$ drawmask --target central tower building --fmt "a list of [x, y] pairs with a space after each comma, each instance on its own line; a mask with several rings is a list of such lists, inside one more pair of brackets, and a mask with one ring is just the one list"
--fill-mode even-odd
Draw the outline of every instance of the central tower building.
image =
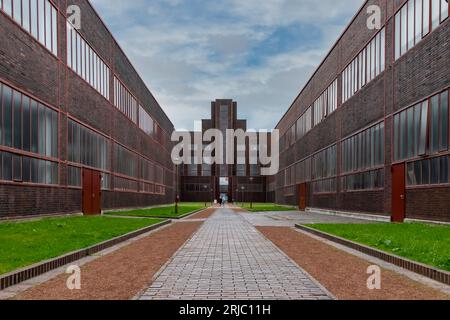
[[[180, 196], [182, 201], [202, 201], [209, 202], [219, 198], [220, 194], [226, 194], [230, 202], [248, 202], [252, 201], [257, 202], [262, 202], [266, 201], [266, 178], [260, 176], [260, 165], [251, 165], [249, 159], [249, 143], [247, 139], [245, 151], [246, 164], [237, 164], [237, 154], [242, 151], [235, 142], [234, 149], [235, 158], [234, 165], [222, 165], [194, 164], [194, 152], [198, 147], [194, 145], [192, 149], [192, 164], [186, 165], [182, 165], [180, 169]], [[219, 99], [211, 103], [211, 118], [202, 120], [201, 130], [203, 135], [208, 129], [216, 129], [221, 130], [225, 140], [227, 129], [247, 131], [247, 121], [237, 118], [237, 103], [230, 99]], [[209, 145], [205, 142], [202, 146], [203, 150]], [[194, 132], [191, 132], [192, 141], [194, 141]], [[225, 149], [226, 145], [224, 142], [224, 155], [226, 155]]]

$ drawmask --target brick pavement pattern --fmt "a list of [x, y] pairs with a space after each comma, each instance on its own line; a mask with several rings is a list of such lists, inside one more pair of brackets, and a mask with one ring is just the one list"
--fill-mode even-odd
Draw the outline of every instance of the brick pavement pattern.
[[207, 221], [186, 245], [182, 247], [149, 288], [139, 299], [146, 300], [240, 300], [322, 300], [332, 298], [325, 291], [291, 260], [286, 256], [271, 242], [264, 237], [248, 222], [230, 209], [220, 209]]

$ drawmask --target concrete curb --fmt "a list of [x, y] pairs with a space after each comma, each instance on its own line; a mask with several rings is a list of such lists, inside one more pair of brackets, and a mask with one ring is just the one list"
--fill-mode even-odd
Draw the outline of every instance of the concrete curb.
[[367, 246], [333, 235], [301, 225], [296, 225], [296, 228], [306, 232], [328, 240], [348, 247], [379, 259], [405, 269], [423, 276], [447, 285], [450, 285], [450, 272], [445, 271], [414, 261], [398, 256]]
[[171, 219], [146, 227], [112, 239], [103, 242], [84, 249], [78, 250], [53, 259], [47, 260], [6, 274], [0, 277], [0, 291], [46, 273], [50, 271], [58, 268], [109, 248], [113, 246], [162, 227], [172, 223]]
[[138, 218], [157, 219], [168, 219], [178, 221], [176, 220], [181, 220], [192, 215], [199, 213], [208, 209], [210, 209], [210, 207], [208, 208], [203, 208], [183, 215], [179, 217], [169, 217], [157, 216], [153, 216], [141, 215], [143, 216], [137, 215], [129, 216], [125, 215], [121, 215], [105, 214], [106, 217], [117, 218]]

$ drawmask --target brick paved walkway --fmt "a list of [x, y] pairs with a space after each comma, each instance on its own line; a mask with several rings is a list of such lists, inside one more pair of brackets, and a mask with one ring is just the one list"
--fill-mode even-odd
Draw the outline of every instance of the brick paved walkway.
[[281, 299], [285, 300], [324, 299], [330, 299], [327, 293], [302, 270], [263, 236], [248, 222], [230, 209], [219, 209], [201, 228], [194, 236], [176, 255], [151, 286], [140, 298], [144, 300], [158, 300], [177, 299], [198, 300], [241, 299], [245, 300], [258, 299]]

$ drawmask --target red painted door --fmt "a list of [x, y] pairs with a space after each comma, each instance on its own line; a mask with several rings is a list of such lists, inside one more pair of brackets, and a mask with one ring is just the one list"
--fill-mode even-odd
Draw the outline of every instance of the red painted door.
[[83, 214], [88, 215], [97, 215], [101, 214], [101, 176], [100, 172], [95, 171], [88, 169], [83, 169], [82, 180], [82, 206]]
[[303, 211], [307, 208], [307, 187], [306, 183], [304, 183], [299, 185], [299, 209]]
[[392, 222], [403, 223], [405, 219], [406, 209], [406, 170], [404, 162], [403, 164], [394, 165], [392, 168], [392, 219], [391, 217]]

